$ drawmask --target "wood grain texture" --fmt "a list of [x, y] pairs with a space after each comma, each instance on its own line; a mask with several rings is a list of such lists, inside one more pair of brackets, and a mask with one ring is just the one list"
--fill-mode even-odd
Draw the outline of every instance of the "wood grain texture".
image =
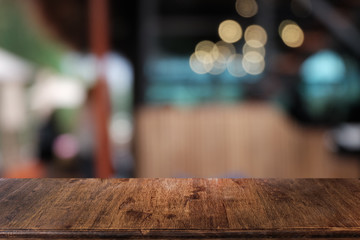
[[152, 238], [190, 238], [195, 239], [220, 238], [253, 238], [261, 239], [268, 238], [324, 238], [360, 238], [360, 179], [271, 179], [267, 180], [263, 179], [111, 179], [107, 180], [97, 179], [0, 179], [0, 238], [68, 239], [73, 238], [81, 239]]

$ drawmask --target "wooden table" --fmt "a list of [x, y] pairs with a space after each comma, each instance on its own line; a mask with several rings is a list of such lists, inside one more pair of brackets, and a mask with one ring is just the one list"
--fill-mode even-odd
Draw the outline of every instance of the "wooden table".
[[230, 239], [247, 238], [256, 239], [275, 238], [288, 239], [299, 238], [312, 239], [316, 238], [327, 239], [335, 238], [339, 239], [360, 238], [360, 180], [356, 179], [268, 179], [111, 179], [107, 180], [97, 179], [0, 179], [0, 239], [8, 238], [19, 239], [25, 238], [42, 239], [90, 239], [145, 238], [150, 239], [189, 238], [193, 239], [224, 238]]

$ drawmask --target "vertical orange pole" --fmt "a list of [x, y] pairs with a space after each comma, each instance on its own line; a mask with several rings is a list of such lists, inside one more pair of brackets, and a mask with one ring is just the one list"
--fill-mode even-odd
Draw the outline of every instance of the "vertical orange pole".
[[94, 88], [94, 93], [92, 103], [94, 118], [95, 141], [96, 145], [95, 150], [95, 176], [101, 178], [110, 178], [113, 174], [113, 170], [111, 160], [111, 148], [108, 131], [108, 126], [110, 114], [110, 99], [104, 69], [104, 58], [109, 49], [109, 27], [108, 0], [89, 0], [90, 43], [92, 51], [96, 56], [98, 60], [97, 71], [97, 79]]

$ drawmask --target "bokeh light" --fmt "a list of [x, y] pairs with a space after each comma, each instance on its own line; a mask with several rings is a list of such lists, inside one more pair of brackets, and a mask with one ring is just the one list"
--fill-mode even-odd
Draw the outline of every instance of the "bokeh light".
[[198, 60], [205, 64], [211, 63], [214, 60], [212, 54], [213, 51], [217, 51], [217, 47], [214, 42], [207, 40], [205, 40], [198, 43], [195, 48], [195, 54]]
[[240, 16], [247, 18], [253, 17], [253, 16], [257, 14], [258, 10], [258, 6], [255, 0], [237, 0], [235, 5], [236, 9], [236, 10]]
[[61, 134], [56, 138], [53, 146], [53, 150], [56, 156], [59, 158], [64, 160], [68, 160], [74, 157], [78, 154], [79, 150], [79, 145], [77, 140], [75, 136], [71, 134]]
[[227, 67], [225, 62], [221, 62], [215, 61], [212, 68], [209, 72], [210, 74], [214, 75], [218, 75], [222, 73], [226, 70], [226, 66]]
[[265, 56], [266, 51], [264, 46], [258, 47], [257, 48], [253, 47], [247, 43], [245, 43], [242, 49], [243, 55], [244, 55], [250, 52], [257, 52], [263, 56], [264, 58]]
[[216, 44], [209, 40], [205, 40], [200, 42], [196, 45], [195, 50], [189, 61], [191, 69], [198, 74], [202, 74], [209, 73], [213, 75], [217, 75], [222, 73], [226, 70], [227, 66], [227, 62], [230, 56], [235, 53], [235, 48], [233, 44], [222, 41], [218, 41]]
[[117, 113], [119, 114], [114, 115], [111, 120], [109, 130], [109, 134], [113, 142], [120, 145], [126, 144], [130, 143], [130, 142], [132, 138], [132, 133], [133, 129], [132, 126], [131, 119], [128, 115], [121, 113]]
[[222, 73], [226, 70], [227, 66], [227, 62], [231, 55], [235, 53], [235, 48], [233, 44], [224, 42], [225, 41], [218, 41], [212, 50], [212, 55], [214, 60], [214, 64], [212, 68], [209, 72], [210, 74], [217, 75]]
[[228, 72], [233, 76], [238, 77], [242, 77], [246, 75], [246, 71], [244, 70], [242, 62], [243, 62], [243, 56], [240, 54], [232, 54], [228, 60], [227, 65]]
[[240, 40], [242, 36], [242, 29], [240, 25], [240, 24], [233, 20], [225, 20], [220, 24], [218, 29], [218, 33], [220, 37], [223, 41], [228, 43], [232, 43], [236, 42]]
[[215, 48], [215, 43], [212, 43], [214, 42], [207, 40], [205, 40], [200, 42], [196, 45], [195, 50], [195, 54], [196, 52], [200, 52], [202, 51], [210, 53], [210, 52], [213, 51], [214, 46]]
[[252, 75], [256, 75], [260, 74], [264, 71], [265, 67], [265, 63], [264, 58], [259, 52], [254, 51], [250, 51], [244, 55], [242, 63], [244, 70], [248, 73]]
[[[213, 62], [211, 54], [204, 51], [200, 51], [202, 52], [198, 53], [199, 54], [193, 53], [190, 57], [189, 63], [191, 68], [195, 73], [202, 74], [208, 73], [212, 68], [213, 66]], [[201, 56], [200, 59], [196, 56], [199, 55]]]
[[213, 49], [212, 53], [214, 58], [217, 62], [226, 63], [230, 56], [236, 52], [234, 45], [230, 43], [227, 43], [223, 41], [218, 41], [216, 44], [216, 48]]
[[284, 43], [288, 46], [294, 48], [300, 47], [303, 44], [304, 40], [304, 34], [302, 30], [296, 23], [292, 23], [288, 22], [284, 23], [282, 22], [279, 27], [280, 35]]
[[245, 31], [244, 37], [247, 44], [255, 48], [257, 48], [261, 47], [265, 45], [267, 41], [267, 34], [265, 30], [265, 29], [258, 25], [250, 25]]
[[280, 23], [278, 28], [278, 32], [280, 36], [281, 37], [283, 29], [284, 29], [284, 27], [290, 24], [295, 24], [296, 26], [296, 22], [292, 20], [287, 19], [285, 20], [284, 20]]
[[346, 68], [345, 63], [341, 56], [335, 52], [328, 50], [323, 50], [311, 56], [307, 59], [305, 61], [302, 65], [300, 70], [303, 80], [308, 84], [335, 84], [341, 82], [345, 78], [346, 72]]

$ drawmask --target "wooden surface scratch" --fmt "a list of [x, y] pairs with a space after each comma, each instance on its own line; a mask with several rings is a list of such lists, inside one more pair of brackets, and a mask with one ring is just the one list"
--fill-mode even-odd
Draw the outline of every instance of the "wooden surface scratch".
[[109, 239], [124, 238], [190, 238], [194, 239], [215, 238], [253, 238], [297, 238], [301, 237], [307, 239], [320, 238], [360, 238], [360, 181], [356, 179], [111, 179], [107, 180], [95, 179], [0, 179], [0, 238], [39, 238], [66, 239], [70, 238], [85, 239], [105, 238]]

